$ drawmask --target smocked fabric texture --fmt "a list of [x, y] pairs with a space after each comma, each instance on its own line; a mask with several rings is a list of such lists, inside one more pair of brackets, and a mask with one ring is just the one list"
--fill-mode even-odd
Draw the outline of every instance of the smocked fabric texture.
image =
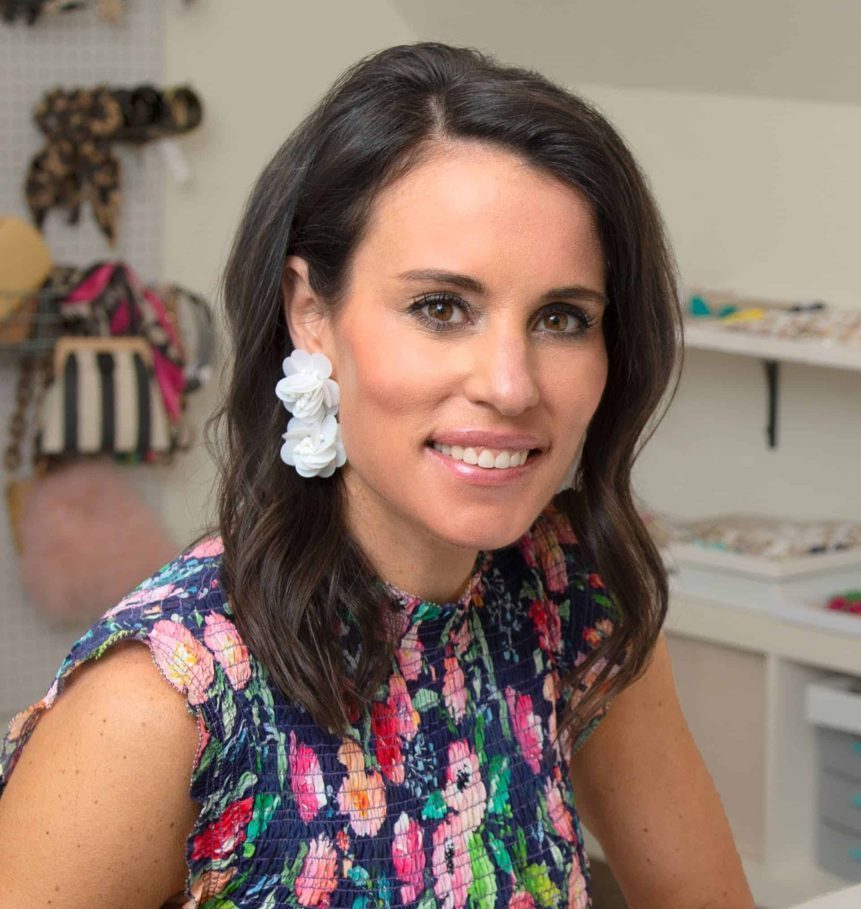
[[[508, 547], [480, 553], [465, 591], [458, 601], [436, 605], [378, 580], [400, 643], [387, 680], [348, 737], [340, 738], [314, 724], [303, 708], [283, 696], [242, 641], [218, 581], [222, 544], [217, 536], [185, 550], [109, 610], [73, 645], [45, 696], [12, 719], [0, 750], [0, 795], [40, 715], [53, 704], [75, 667], [129, 638], [147, 643], [160, 673], [186, 698], [187, 710], [197, 716], [200, 740], [188, 792], [203, 807], [186, 843], [186, 890], [164, 905], [193, 909], [273, 909], [277, 907], [496, 909], [588, 909], [591, 905], [589, 865], [566, 763], [606, 714], [606, 707], [570, 742], [555, 740], [557, 718], [568, 697], [581, 698], [601, 668], [600, 660], [574, 694], [560, 691], [559, 678], [612, 632], [619, 618], [598, 574], [587, 563], [566, 519], [551, 503], [522, 538]], [[341, 630], [349, 666], [359, 647], [358, 630], [346, 619]]]

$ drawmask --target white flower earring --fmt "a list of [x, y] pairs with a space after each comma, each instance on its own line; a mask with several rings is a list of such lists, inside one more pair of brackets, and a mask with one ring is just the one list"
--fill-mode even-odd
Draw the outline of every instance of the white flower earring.
[[276, 383], [275, 394], [294, 415], [288, 423], [280, 453], [281, 459], [304, 477], [329, 477], [347, 461], [336, 416], [340, 400], [340, 390], [336, 381], [331, 379], [332, 363], [326, 355], [320, 352], [310, 353], [297, 347], [282, 363], [285, 376]]

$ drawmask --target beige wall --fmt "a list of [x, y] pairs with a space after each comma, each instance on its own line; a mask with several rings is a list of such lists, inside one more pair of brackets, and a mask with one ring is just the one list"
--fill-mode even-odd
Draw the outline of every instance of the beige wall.
[[[861, 194], [861, 106], [755, 96], [749, 83], [739, 95], [690, 91], [689, 67], [661, 70], [661, 81], [677, 88], [647, 90], [583, 81], [584, 72], [601, 73], [597, 57], [562, 56], [558, 36], [569, 6], [580, 10], [579, 25], [598, 40], [609, 26], [601, 4], [537, 3], [525, 30], [522, 4], [499, 3], [497, 16], [477, 21], [475, 13], [464, 12], [462, 32], [452, 3], [386, 2], [298, 4], [270, 0], [256, 3], [253, 16], [241, 4], [194, 4], [187, 13], [167, 16], [167, 82], [192, 81], [207, 103], [205, 127], [182, 142], [194, 175], [189, 186], [168, 185], [165, 233], [165, 274], [202, 291], [213, 293], [246, 195], [256, 175], [292, 127], [345, 67], [366, 53], [390, 44], [429, 38], [472, 44], [501, 53], [502, 60], [540, 67], [597, 103], [628, 139], [648, 175], [665, 216], [686, 281], [752, 293], [828, 300], [842, 306], [861, 306], [857, 269]], [[676, 403], [635, 469], [637, 488], [651, 506], [690, 516], [742, 508], [799, 516], [861, 518], [861, 484], [857, 478], [861, 419], [861, 374], [791, 365], [782, 366], [779, 448], [767, 450], [764, 433], [766, 408], [764, 373], [758, 361], [692, 351]], [[180, 459], [166, 495], [167, 517], [180, 536], [190, 533], [206, 509], [211, 471], [203, 453]], [[639, 24], [644, 72], [655, 74], [655, 45], [672, 39], [671, 3], [661, 1], [662, 14]], [[717, 60], [734, 67], [724, 39], [731, 23], [697, 33], [718, 86]], [[788, 72], [787, 54], [797, 43], [793, 29], [768, 32], [784, 41], [781, 47], [762, 48]], [[214, 386], [191, 402], [196, 414], [205, 415], [218, 393]], [[623, 82], [636, 81], [635, 45], [624, 54]], [[801, 91], [784, 78], [785, 94]], [[824, 53], [820, 36], [810, 53]], [[545, 56], [542, 34], [554, 54]], [[742, 9], [727, 10], [743, 22]]]
[[861, 4], [849, 0], [622, 0], [396, 0], [398, 10], [417, 34], [493, 50], [504, 58], [535, 67], [556, 79], [625, 87], [701, 91], [793, 99], [861, 103], [861, 56], [858, 52], [861, 29]]

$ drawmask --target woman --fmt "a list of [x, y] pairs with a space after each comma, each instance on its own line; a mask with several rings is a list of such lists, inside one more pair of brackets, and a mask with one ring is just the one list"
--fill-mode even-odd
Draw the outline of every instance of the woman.
[[580, 819], [599, 839], [632, 907], [753, 906], [720, 802], [680, 713], [661, 628], [668, 599], [663, 565], [631, 501], [630, 474], [636, 444], [677, 367], [679, 314], [672, 266], [657, 211], [633, 158], [608, 123], [588, 105], [534, 72], [503, 66], [471, 49], [422, 42], [384, 50], [354, 64], [276, 153], [250, 197], [226, 270], [224, 292], [235, 357], [225, 403], [218, 525], [104, 615], [73, 648], [45, 697], [14, 719], [5, 742], [0, 844], [5, 906], [251, 906], [586, 907], [592, 904]]

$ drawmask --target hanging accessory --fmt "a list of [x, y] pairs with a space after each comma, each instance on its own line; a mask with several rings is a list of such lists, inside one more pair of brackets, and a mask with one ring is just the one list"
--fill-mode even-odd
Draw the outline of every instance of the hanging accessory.
[[185, 354], [184, 377], [185, 381], [184, 394], [199, 390], [212, 379], [213, 362], [217, 352], [217, 339], [212, 311], [209, 304], [203, 297], [175, 284], [166, 284], [155, 289], [156, 296], [161, 299], [177, 334], [181, 337]]
[[[0, 0], [0, 15], [4, 21], [11, 23], [19, 16], [25, 20], [27, 25], [33, 25], [43, 14], [48, 16], [78, 11], [92, 5], [91, 0]], [[100, 17], [111, 24], [115, 24], [121, 20], [123, 13], [123, 0], [99, 0], [96, 4]]]
[[39, 455], [75, 455], [105, 453], [120, 455], [135, 455], [144, 460], [156, 460], [158, 456], [170, 454], [178, 446], [178, 435], [169, 418], [155, 377], [150, 346], [143, 337], [86, 337], [62, 336], [54, 346], [54, 379], [47, 388], [40, 411], [36, 447]]
[[336, 417], [340, 401], [340, 390], [336, 381], [331, 378], [332, 362], [322, 351], [313, 353], [297, 348], [281, 364], [285, 376], [276, 383], [275, 393], [287, 410], [295, 414], [288, 422], [287, 430], [282, 436], [281, 459], [304, 477], [329, 477], [346, 462], [346, 455], [341, 438], [340, 427]]
[[[112, 453], [122, 460], [171, 461], [174, 450], [186, 450], [191, 444], [190, 430], [185, 419], [186, 393], [200, 388], [210, 377], [215, 340], [210, 309], [204, 299], [172, 284], [163, 290], [144, 286], [130, 267], [122, 262], [97, 262], [85, 269], [57, 267], [46, 284], [61, 324], [60, 337], [53, 341], [53, 381], [49, 383], [39, 415], [38, 454], [66, 457], [77, 454]], [[183, 318], [190, 342], [186, 349]], [[167, 291], [169, 302], [161, 297]]]
[[116, 241], [116, 226], [120, 201], [120, 163], [113, 153], [112, 144], [118, 142], [141, 143], [187, 133], [202, 121], [202, 105], [196, 93], [185, 85], [161, 91], [148, 83], [132, 89], [111, 89], [103, 85], [70, 90], [54, 89], [45, 94], [34, 110], [34, 120], [46, 138], [46, 145], [31, 160], [25, 182], [25, 194], [35, 225], [41, 229], [49, 211], [56, 207], [67, 210], [68, 224], [78, 224], [83, 203], [90, 202], [98, 226], [112, 246]]
[[112, 245], [115, 241], [115, 229], [120, 199], [119, 187], [120, 163], [112, 154], [110, 141], [123, 124], [122, 110], [119, 103], [105, 86], [92, 89], [50, 90], [38, 103], [33, 114], [36, 124], [46, 137], [47, 143], [31, 160], [25, 183], [25, 194], [35, 225], [41, 229], [48, 211], [55, 206], [66, 210], [68, 224], [79, 223], [82, 204], [89, 201], [99, 227]]
[[154, 290], [144, 286], [130, 266], [121, 262], [97, 262], [75, 276], [59, 305], [66, 334], [91, 336], [128, 335], [145, 337], [152, 349], [153, 365], [169, 418], [176, 423], [181, 419], [185, 386], [184, 374], [186, 355], [178, 329], [171, 320], [164, 302]]

